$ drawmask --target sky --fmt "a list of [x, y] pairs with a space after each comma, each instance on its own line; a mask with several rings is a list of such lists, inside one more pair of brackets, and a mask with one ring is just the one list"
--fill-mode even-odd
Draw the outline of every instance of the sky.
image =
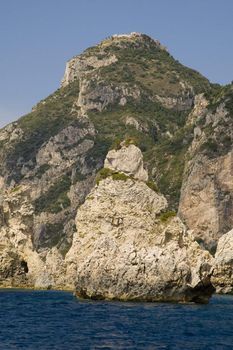
[[58, 88], [64, 72], [66, 61], [80, 53], [86, 48], [94, 45], [110, 35], [134, 32], [141, 32], [149, 35], [166, 46], [171, 54], [182, 63], [197, 70], [214, 83], [227, 84], [233, 80], [233, 0], [0, 0], [0, 127], [29, 112], [33, 106]]

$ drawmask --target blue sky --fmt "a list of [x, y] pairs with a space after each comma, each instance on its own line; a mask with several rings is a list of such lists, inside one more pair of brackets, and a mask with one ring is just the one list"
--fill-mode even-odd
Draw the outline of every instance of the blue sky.
[[0, 0], [0, 42], [1, 46], [0, 65], [0, 127], [30, 111], [33, 105], [59, 87], [60, 81], [63, 75], [66, 61], [86, 48], [95, 44], [106, 37], [116, 33], [142, 32], [160, 40], [168, 49], [172, 55], [182, 63], [199, 71], [213, 82], [224, 84], [233, 81], [233, 0], [227, 0]]

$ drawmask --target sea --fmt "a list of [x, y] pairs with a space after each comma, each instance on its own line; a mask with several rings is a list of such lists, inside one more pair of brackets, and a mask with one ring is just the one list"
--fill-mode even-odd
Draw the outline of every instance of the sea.
[[63, 350], [86, 349], [123, 349], [188, 350], [218, 350], [233, 349], [233, 296], [213, 296], [208, 305], [164, 303], [116, 302], [102, 301], [86, 301], [77, 299], [72, 293], [57, 291], [39, 291], [4, 289], [0, 291], [0, 349], [8, 350], [15, 349], [45, 350], [50, 349]]

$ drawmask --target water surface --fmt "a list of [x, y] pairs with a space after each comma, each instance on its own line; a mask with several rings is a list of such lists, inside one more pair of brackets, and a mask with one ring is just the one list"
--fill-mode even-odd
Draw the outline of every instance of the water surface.
[[174, 350], [218, 350], [233, 349], [233, 297], [227, 296], [214, 296], [208, 305], [194, 305], [155, 303], [129, 303], [97, 301], [80, 301], [73, 297], [71, 293], [51, 291], [0, 290], [0, 349], [8, 350], [15, 349], [41, 350], [54, 349], [58, 350], [81, 349], [153, 349], [158, 350], [163, 349]]

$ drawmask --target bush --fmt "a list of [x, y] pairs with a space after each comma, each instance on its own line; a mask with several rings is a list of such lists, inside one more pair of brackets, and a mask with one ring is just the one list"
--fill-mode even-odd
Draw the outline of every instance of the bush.
[[122, 147], [121, 146], [122, 139], [119, 137], [115, 139], [112, 144], [110, 148], [112, 150], [118, 150]]
[[167, 211], [165, 212], [161, 214], [160, 213], [160, 218], [161, 222], [165, 222], [169, 220], [171, 218], [176, 216], [176, 212], [174, 211]]
[[146, 184], [149, 188], [156, 192], [158, 192], [158, 188], [156, 184], [152, 181], [147, 181]]
[[113, 180], [119, 181], [117, 180], [124, 181], [125, 181], [130, 178], [130, 177], [125, 174], [120, 172], [116, 172], [112, 170], [107, 168], [102, 168], [98, 173], [96, 179], [96, 184], [98, 185], [101, 180], [106, 179], [106, 178], [111, 176]]
[[46, 239], [44, 243], [44, 246], [50, 248], [57, 245], [64, 234], [63, 235], [63, 231], [64, 227], [62, 222], [57, 222], [59, 223], [48, 223], [45, 225], [46, 235]]
[[113, 174], [113, 171], [110, 169], [106, 168], [102, 168], [97, 174], [96, 179], [96, 184], [98, 185], [101, 180], [105, 179]]
[[201, 150], [202, 148], [208, 156], [212, 156], [217, 155], [219, 147], [218, 143], [214, 140], [213, 139], [209, 139], [201, 146]]
[[103, 162], [107, 154], [109, 149], [112, 142], [111, 139], [105, 138], [104, 135], [99, 136], [99, 134], [94, 141], [94, 146], [86, 153], [85, 160], [87, 164], [88, 167], [91, 167], [96, 168], [99, 163]]
[[82, 174], [78, 169], [76, 169], [75, 174], [72, 180], [72, 183], [75, 184], [78, 182], [84, 181], [87, 177], [87, 176]]
[[40, 197], [39, 198], [35, 200], [34, 205], [35, 203], [35, 213], [39, 215], [42, 211], [43, 212], [57, 213], [66, 208], [70, 206], [70, 201], [67, 195], [67, 191], [69, 190], [71, 183], [70, 175], [66, 174], [59, 180], [53, 185], [49, 188], [49, 190]]
[[9, 171], [13, 170], [11, 178], [18, 182], [22, 179], [21, 171], [21, 167], [16, 167], [19, 158], [24, 160], [23, 162], [33, 161], [35, 163], [36, 154], [43, 143], [48, 141], [53, 136], [60, 132], [64, 128], [73, 122], [76, 118], [72, 115], [71, 111], [73, 103], [78, 94], [79, 90], [78, 82], [75, 82], [68, 85], [67, 87], [59, 89], [53, 94], [38, 104], [32, 112], [22, 117], [18, 121], [18, 127], [22, 129], [24, 133], [22, 139], [21, 137], [7, 153], [6, 165]]
[[129, 146], [132, 144], [135, 145], [137, 145], [137, 140], [135, 138], [131, 137], [127, 137], [124, 141], [124, 146], [128, 147]]
[[118, 181], [118, 180], [123, 181], [127, 181], [130, 177], [123, 173], [118, 172], [120, 173], [118, 173], [116, 172], [112, 174], [112, 179]]
[[38, 169], [36, 173], [36, 176], [39, 178], [41, 178], [44, 173], [50, 168], [50, 165], [48, 164], [44, 164], [42, 165], [38, 168]]
[[17, 185], [19, 186], [14, 186], [16, 187], [12, 188], [10, 192], [13, 193], [14, 193], [18, 192], [21, 188], [23, 186]]

